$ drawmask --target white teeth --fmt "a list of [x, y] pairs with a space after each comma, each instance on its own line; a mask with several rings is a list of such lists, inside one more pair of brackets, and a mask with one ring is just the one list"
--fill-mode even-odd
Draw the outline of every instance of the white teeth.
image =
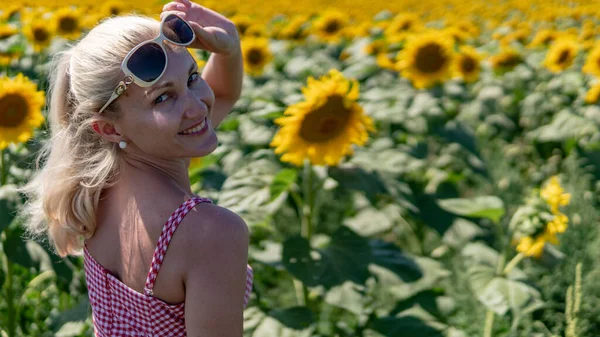
[[207, 120], [203, 120], [200, 124], [195, 127], [191, 129], [190, 129], [185, 130], [179, 133], [183, 134], [188, 134], [197, 132], [201, 130], [205, 125], [205, 121]]

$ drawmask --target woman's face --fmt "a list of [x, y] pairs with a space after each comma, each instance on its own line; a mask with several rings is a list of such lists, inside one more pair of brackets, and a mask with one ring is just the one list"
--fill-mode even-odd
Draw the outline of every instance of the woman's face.
[[[122, 117], [115, 125], [115, 130], [128, 142], [127, 151], [134, 151], [149, 156], [163, 159], [201, 157], [214, 151], [218, 143], [216, 135], [210, 123], [210, 118], [215, 100], [214, 94], [212, 90], [199, 74], [197, 64], [187, 50], [182, 48], [176, 51], [166, 47], [168, 55], [168, 65], [165, 72], [158, 82], [149, 87], [141, 87], [134, 84], [130, 86], [120, 98], [119, 104], [123, 113]], [[204, 123], [205, 125], [201, 131], [187, 134], [181, 132]]]

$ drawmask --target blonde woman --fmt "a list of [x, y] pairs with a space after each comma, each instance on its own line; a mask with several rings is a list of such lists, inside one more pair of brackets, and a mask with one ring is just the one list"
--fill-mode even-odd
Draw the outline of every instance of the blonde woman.
[[[83, 255], [96, 336], [216, 336], [225, 337], [242, 336], [243, 313], [252, 285], [252, 269], [247, 263], [248, 229], [244, 221], [234, 213], [192, 193], [187, 170], [191, 157], [203, 157], [216, 149], [217, 141], [214, 129], [225, 117], [240, 95], [243, 70], [239, 37], [235, 26], [230, 20], [211, 10], [186, 0], [178, 0], [164, 6], [160, 21], [140, 16], [115, 17], [103, 21], [80, 41], [55, 57], [49, 97], [50, 138], [37, 159], [45, 164], [22, 191], [29, 197], [23, 211], [28, 232], [36, 237], [48, 237], [59, 255]], [[186, 47], [204, 49], [213, 53], [201, 75]]]

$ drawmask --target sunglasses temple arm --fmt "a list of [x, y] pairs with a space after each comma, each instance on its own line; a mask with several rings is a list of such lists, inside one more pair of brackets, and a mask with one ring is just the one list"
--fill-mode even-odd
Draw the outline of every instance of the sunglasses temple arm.
[[99, 111], [99, 113], [101, 113], [115, 100], [127, 89], [128, 85], [132, 83], [132, 79], [128, 77], [127, 76], [125, 80], [120, 82], [113, 92], [110, 98], [107, 102]]

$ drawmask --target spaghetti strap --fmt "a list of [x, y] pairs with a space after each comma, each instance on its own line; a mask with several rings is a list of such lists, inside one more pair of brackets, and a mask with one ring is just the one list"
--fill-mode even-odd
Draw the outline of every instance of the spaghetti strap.
[[210, 199], [197, 196], [191, 198], [185, 202], [173, 213], [164, 226], [156, 246], [151, 265], [146, 281], [144, 290], [147, 295], [153, 296], [153, 288], [169, 244], [172, 237], [179, 224], [190, 210], [199, 203], [213, 203]]

